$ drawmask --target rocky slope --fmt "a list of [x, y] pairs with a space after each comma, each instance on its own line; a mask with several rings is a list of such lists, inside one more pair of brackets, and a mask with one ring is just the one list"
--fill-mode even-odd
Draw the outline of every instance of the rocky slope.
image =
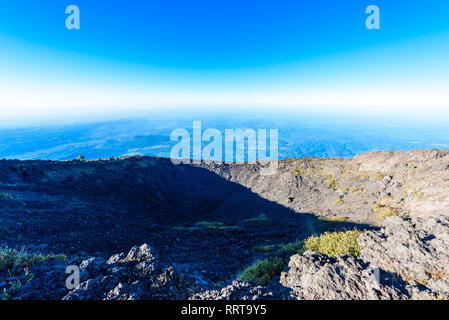
[[430, 150], [392, 151], [370, 152], [350, 158], [301, 158], [281, 160], [276, 174], [272, 176], [263, 176], [256, 174], [260, 166], [242, 165], [218, 166], [217, 165], [202, 165], [231, 181], [239, 183], [262, 197], [280, 204], [297, 212], [306, 212], [325, 217], [343, 217], [353, 222], [374, 224], [380, 226], [384, 225], [382, 217], [385, 212], [404, 213], [412, 215], [423, 215], [440, 212], [449, 212], [449, 150]]
[[[290, 259], [288, 266], [278, 279], [273, 280], [268, 286], [261, 286], [248, 282], [234, 281], [220, 289], [206, 290], [197, 284], [194, 278], [182, 274], [172, 268], [161, 269], [157, 257], [147, 244], [132, 248], [127, 254], [121, 253], [107, 259], [91, 258], [82, 262], [80, 266], [85, 281], [76, 289], [69, 292], [63, 299], [187, 299], [223, 299], [227, 300], [276, 299], [336, 300], [351, 299], [363, 300], [390, 299], [449, 299], [447, 269], [447, 259], [449, 247], [443, 244], [449, 237], [448, 216], [438, 215], [425, 222], [420, 218], [390, 217], [386, 219], [390, 227], [374, 232], [370, 231], [362, 234], [358, 241], [363, 253], [360, 257], [347, 254], [333, 258], [314, 251], [308, 251], [301, 255], [293, 255]], [[435, 229], [428, 229], [432, 224], [441, 222], [441, 226]]]
[[[410, 152], [398, 151], [373, 152], [350, 158], [301, 158], [281, 160], [276, 175], [260, 176], [261, 165], [205, 163], [198, 165], [174, 165], [166, 158], [134, 157], [88, 161], [26, 161], [0, 160], [0, 248], [27, 247], [29, 252], [67, 255], [64, 261], [51, 260], [32, 265], [33, 278], [17, 289], [13, 298], [36, 299], [42, 298], [143, 299], [255, 299], [428, 299], [448, 296], [447, 271], [449, 223], [445, 215], [449, 212], [449, 150], [415, 150]], [[266, 287], [234, 281], [242, 270], [256, 260], [275, 255], [283, 245], [325, 232], [355, 228], [365, 231], [358, 240], [362, 253], [357, 257], [348, 255], [332, 258], [312, 251], [290, 257], [286, 270]], [[80, 265], [83, 272], [83, 283], [79, 289], [69, 292], [64, 286], [65, 266], [69, 264]], [[0, 290], [9, 290], [22, 274], [12, 272], [0, 261]], [[380, 267], [380, 280], [373, 283], [371, 274], [374, 267]], [[128, 252], [132, 248], [130, 253], [109, 257], [117, 252]]]
[[378, 231], [370, 231], [363, 233], [358, 240], [362, 254], [358, 257], [348, 254], [343, 255], [333, 258], [314, 251], [308, 251], [301, 255], [294, 255], [290, 258], [287, 269], [281, 274], [279, 282], [281, 287], [272, 282], [268, 293], [258, 288], [258, 295], [248, 296], [246, 287], [242, 294], [242, 284], [236, 282], [222, 289], [207, 291], [194, 297], [206, 299], [228, 299], [234, 297], [241, 298], [266, 299], [267, 295], [282, 298], [314, 300], [334, 300], [353, 299], [360, 300], [417, 299], [449, 299], [448, 266], [448, 258], [449, 248], [446, 244], [449, 237], [448, 216], [442, 215], [436, 215], [427, 220], [422, 218], [394, 217], [389, 217], [385, 220], [389, 226]]

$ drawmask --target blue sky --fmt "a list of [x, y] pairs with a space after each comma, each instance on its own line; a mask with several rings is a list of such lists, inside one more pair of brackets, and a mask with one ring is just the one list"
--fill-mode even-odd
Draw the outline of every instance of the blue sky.
[[[449, 55], [449, 2], [445, 0], [370, 0], [258, 1], [212, 0], [170, 1], [32, 0], [22, 1], [0, 0], [0, 118], [46, 115], [67, 115], [176, 107], [235, 108], [245, 106], [272, 108], [320, 108], [380, 112], [440, 113], [448, 111]], [[71, 4], [79, 5], [81, 16], [81, 29], [68, 31], [65, 27], [65, 7]], [[370, 3], [380, 7], [381, 30], [367, 30], [365, 26], [365, 9]]]

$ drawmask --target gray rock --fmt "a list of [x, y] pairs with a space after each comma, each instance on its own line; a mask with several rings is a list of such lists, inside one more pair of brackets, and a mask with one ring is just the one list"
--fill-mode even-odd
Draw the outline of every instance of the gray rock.
[[373, 271], [373, 267], [369, 264], [351, 255], [345, 255], [334, 258], [329, 257], [314, 251], [309, 251], [301, 255], [295, 255], [291, 257], [289, 264], [289, 270], [281, 274], [280, 283], [284, 286], [292, 289], [291, 295], [294, 299], [303, 300], [345, 300], [349, 299], [356, 300], [374, 300], [422, 298], [428, 297], [424, 294], [418, 296], [412, 292], [403, 281], [394, 280], [391, 276], [380, 270], [378, 279]]
[[[279, 292], [273, 292], [272, 288], [263, 287], [250, 282], [244, 282], [236, 280], [230, 284], [218, 290], [207, 290], [201, 293], [197, 293], [190, 297], [191, 300], [267, 300], [280, 299]], [[276, 291], [277, 291], [280, 289], [278, 287]]]
[[106, 300], [139, 300], [139, 298], [144, 294], [140, 291], [142, 290], [142, 286], [139, 286], [139, 282], [137, 280], [135, 283], [129, 284], [119, 283], [115, 288], [110, 291], [109, 292], [106, 297]]
[[127, 254], [123, 253], [117, 254], [112, 256], [106, 261], [102, 259], [91, 258], [82, 262], [80, 266], [81, 270], [88, 270], [87, 274], [94, 277], [81, 283], [79, 287], [70, 291], [63, 299], [68, 300], [102, 299], [109, 300], [168, 299], [185, 299], [191, 294], [192, 290], [193, 282], [183, 275], [177, 272], [172, 267], [164, 268], [158, 264], [157, 257], [148, 245], [145, 244], [139, 247], [133, 247]]
[[439, 214], [426, 217], [389, 217], [386, 221], [386, 227], [378, 231], [370, 231], [362, 234], [358, 240], [361, 250], [361, 258], [401, 277], [409, 283], [422, 285], [434, 291], [440, 296], [449, 297], [449, 282], [448, 278], [449, 266], [449, 216]]

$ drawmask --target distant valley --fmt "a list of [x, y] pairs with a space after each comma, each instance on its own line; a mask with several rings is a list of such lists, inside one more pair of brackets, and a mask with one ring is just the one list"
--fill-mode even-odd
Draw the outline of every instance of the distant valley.
[[430, 124], [411, 123], [405, 126], [398, 122], [385, 123], [378, 119], [339, 118], [315, 116], [306, 116], [293, 119], [284, 114], [276, 117], [262, 116], [246, 119], [238, 116], [212, 117], [179, 116], [171, 117], [144, 117], [140, 119], [116, 120], [60, 125], [45, 125], [0, 129], [0, 158], [27, 160], [32, 159], [71, 160], [82, 154], [86, 159], [91, 159], [137, 155], [169, 157], [171, 148], [176, 143], [170, 141], [170, 134], [174, 129], [182, 128], [192, 132], [192, 121], [202, 119], [203, 129], [214, 128], [222, 132], [226, 129], [248, 128], [255, 129], [279, 129], [279, 159], [305, 156], [336, 157], [348, 157], [365, 152], [381, 150], [407, 150], [429, 148], [449, 148], [449, 128]]

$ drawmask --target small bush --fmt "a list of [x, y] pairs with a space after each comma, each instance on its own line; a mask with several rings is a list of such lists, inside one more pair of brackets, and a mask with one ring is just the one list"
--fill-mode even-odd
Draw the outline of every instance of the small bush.
[[192, 226], [190, 227], [182, 226], [179, 226], [171, 228], [174, 230], [183, 231], [189, 231], [191, 232], [196, 231], [202, 229], [199, 227]]
[[343, 204], [344, 202], [344, 201], [343, 197], [341, 197], [339, 198], [332, 203], [335, 205]]
[[378, 181], [382, 181], [386, 175], [387, 174], [380, 173], [382, 172], [377, 172], [376, 174], [376, 178]]
[[350, 230], [352, 231], [340, 232], [335, 232], [331, 233], [327, 232], [319, 236], [312, 236], [305, 241], [304, 248], [307, 250], [313, 250], [324, 254], [332, 257], [348, 253], [358, 256], [360, 252], [360, 248], [357, 242], [358, 237], [360, 236], [361, 232], [357, 230]]
[[209, 221], [200, 221], [202, 222], [198, 222], [197, 225], [199, 227], [201, 227], [209, 229], [213, 229], [218, 228], [224, 226], [224, 224], [223, 222]]
[[326, 178], [325, 183], [330, 187], [328, 188], [335, 189], [336, 189], [336, 188], [338, 184], [337, 180], [336, 180], [331, 176], [333, 175], [326, 175], [325, 180]]
[[208, 221], [200, 221], [202, 222], [198, 222], [196, 225], [201, 228], [204, 228], [210, 231], [221, 231], [231, 229], [236, 229], [239, 227], [237, 226], [228, 226], [223, 223], [224, 222]]
[[289, 243], [282, 246], [280, 248], [278, 251], [280, 253], [288, 256], [291, 255], [298, 254], [302, 254], [304, 251], [304, 242], [300, 241], [300, 242]]
[[85, 157], [83, 155], [79, 155], [76, 159], [76, 160], [83, 161], [85, 160]]
[[379, 216], [378, 215], [378, 219], [385, 219], [390, 216], [395, 216], [399, 214], [397, 210], [392, 208], [386, 208], [383, 213]]
[[284, 258], [278, 257], [274, 257], [265, 260], [256, 262], [245, 270], [243, 272], [239, 277], [239, 280], [246, 281], [252, 281], [258, 284], [263, 285], [267, 285], [275, 276], [279, 275], [283, 271], [287, 264], [287, 260]]

